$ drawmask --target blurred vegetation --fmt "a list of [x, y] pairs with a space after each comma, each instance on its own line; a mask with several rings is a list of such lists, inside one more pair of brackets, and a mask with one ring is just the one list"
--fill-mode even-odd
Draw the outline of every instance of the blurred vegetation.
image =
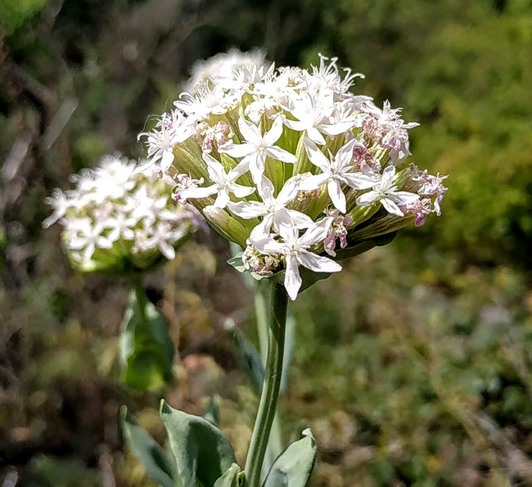
[[532, 217], [531, 97], [532, 5], [526, 0], [443, 0], [438, 2], [375, 0], [310, 1], [200, 0], [0, 0], [0, 240], [0, 486], [150, 486], [140, 465], [125, 448], [117, 427], [118, 407], [124, 403], [158, 439], [164, 438], [156, 410], [162, 394], [171, 405], [199, 415], [211, 394], [221, 393], [221, 421], [242, 462], [257, 403], [222, 325], [229, 315], [249, 334], [253, 335], [252, 296], [226, 261], [229, 249], [213, 235], [186, 247], [176, 260], [149, 277], [148, 295], [167, 319], [178, 353], [175, 383], [160, 394], [129, 391], [119, 380], [117, 335], [127, 300], [127, 285], [102, 276], [83, 277], [70, 270], [60, 250], [58, 228], [42, 231], [41, 222], [49, 213], [43, 201], [55, 186], [68, 187], [68, 175], [94, 163], [102, 153], [121, 151], [130, 156], [143, 156], [135, 137], [150, 116], [170, 106], [194, 61], [235, 46], [244, 49], [262, 46], [277, 64], [316, 64], [318, 52], [339, 57], [341, 63], [367, 75], [355, 87], [357, 91], [404, 108], [405, 119], [422, 123], [412, 134], [412, 151], [419, 166], [450, 175], [442, 216], [399, 237], [391, 246], [374, 250], [349, 262], [345, 271], [305, 292], [294, 308], [297, 320], [296, 347], [289, 385], [281, 406], [284, 440], [297, 437], [304, 426], [312, 426], [321, 453], [313, 486], [487, 486], [532, 485], [532, 295], [530, 288]]

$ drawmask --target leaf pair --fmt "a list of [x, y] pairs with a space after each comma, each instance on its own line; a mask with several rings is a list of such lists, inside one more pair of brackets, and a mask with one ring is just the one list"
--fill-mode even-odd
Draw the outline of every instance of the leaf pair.
[[[162, 400], [160, 413], [169, 441], [169, 452], [165, 451], [137, 422], [133, 416], [124, 408], [122, 412], [122, 426], [125, 438], [133, 453], [146, 469], [148, 475], [162, 487], [247, 487], [245, 474], [235, 462], [234, 452], [229, 442], [220, 430], [206, 419], [188, 414], [172, 408]], [[309, 429], [303, 431], [303, 438], [289, 445], [276, 459], [261, 487], [305, 487], [308, 483], [315, 461], [316, 453], [316, 443]]]
[[162, 400], [160, 413], [169, 441], [169, 453], [160, 447], [155, 441], [124, 408], [122, 422], [125, 438], [135, 456], [144, 466], [149, 476], [163, 487], [236, 487], [243, 484], [233, 482], [241, 482], [240, 470], [236, 464], [233, 450], [228, 440], [219, 429], [206, 419], [173, 409]]

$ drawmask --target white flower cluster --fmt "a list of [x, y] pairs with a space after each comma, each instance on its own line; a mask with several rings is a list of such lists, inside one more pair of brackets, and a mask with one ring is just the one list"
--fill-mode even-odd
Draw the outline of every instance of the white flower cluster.
[[174, 198], [181, 202], [191, 201], [221, 234], [245, 248], [243, 261], [248, 270], [264, 276], [285, 269], [284, 285], [291, 299], [295, 299], [302, 285], [300, 266], [315, 272], [337, 272], [342, 267], [323, 253], [335, 258], [338, 248], [347, 248], [365, 239], [392, 233], [412, 221], [420, 226], [431, 211], [439, 214], [441, 201], [446, 190], [442, 183], [444, 177], [430, 175], [404, 160], [410, 155], [408, 130], [418, 125], [403, 122], [399, 109], [392, 109], [387, 101], [380, 110], [368, 96], [353, 95], [349, 90], [355, 78], [363, 76], [338, 67], [335, 60], [321, 57], [320, 65], [309, 70], [291, 67], [276, 68], [253, 64], [233, 69], [232, 76], [213, 76], [189, 93], [182, 93], [173, 110], [162, 115], [153, 131], [139, 134], [146, 142], [150, 164], [175, 181]]
[[76, 188], [64, 192], [58, 189], [53, 192], [53, 196], [46, 201], [53, 209], [53, 214], [43, 222], [45, 228], [58, 221], [63, 225], [62, 240], [70, 260], [75, 267], [85, 272], [100, 271], [123, 272], [146, 269], [160, 260], [161, 254], [168, 259], [175, 258], [175, 248], [195, 230], [198, 222], [198, 212], [189, 205], [176, 205], [169, 196], [173, 183], [161, 178], [152, 170], [137, 172], [137, 161], [106, 155], [95, 170], [87, 170], [71, 177]]

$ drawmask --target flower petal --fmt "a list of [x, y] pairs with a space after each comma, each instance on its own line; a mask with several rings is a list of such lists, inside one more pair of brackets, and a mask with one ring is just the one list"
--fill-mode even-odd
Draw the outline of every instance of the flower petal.
[[322, 174], [308, 176], [300, 182], [299, 187], [300, 190], [308, 191], [317, 189], [328, 181], [329, 175], [324, 173], [320, 173]]
[[319, 149], [313, 141], [309, 138], [305, 136], [304, 142], [304, 146], [306, 150], [308, 156], [311, 162], [325, 172], [330, 172], [331, 165], [330, 161]]
[[325, 217], [313, 226], [308, 229], [303, 236], [298, 239], [298, 243], [302, 246], [306, 246], [307, 247], [323, 241], [325, 238], [333, 221], [333, 217]]
[[191, 188], [185, 189], [179, 192], [179, 196], [184, 200], [192, 198], [192, 199], [199, 198], [205, 198], [214, 194], [217, 193], [218, 190], [216, 185], [212, 185], [207, 187], [201, 187]]
[[388, 212], [397, 216], [402, 217], [404, 216], [404, 214], [400, 209], [395, 202], [388, 198], [382, 198], [380, 201], [384, 207]]
[[298, 261], [305, 267], [315, 272], [338, 272], [342, 270], [342, 267], [337, 263], [330, 259], [326, 257], [320, 256], [306, 250], [301, 250], [298, 255]]
[[256, 151], [256, 147], [249, 143], [235, 144], [231, 143], [227, 143], [219, 148], [219, 152], [225, 153], [233, 157], [241, 158], [250, 155]]
[[238, 121], [239, 128], [241, 133], [244, 137], [246, 141], [256, 146], [262, 141], [262, 138], [259, 127], [249, 122], [245, 118], [240, 117]]
[[297, 296], [302, 284], [302, 280], [299, 271], [299, 264], [295, 256], [287, 256], [286, 260], [286, 264], [284, 284], [287, 293], [291, 300], [295, 300]]
[[346, 199], [341, 187], [340, 183], [335, 179], [329, 179], [328, 184], [328, 193], [334, 206], [341, 212], [344, 213], [346, 212]]
[[275, 146], [271, 146], [266, 149], [266, 153], [273, 159], [288, 163], [294, 163], [298, 161], [295, 155], [279, 147]]
[[225, 189], [218, 191], [218, 195], [215, 201], [214, 206], [218, 208], [225, 208], [229, 202], [230, 200], [228, 191]]
[[282, 134], [283, 130], [283, 122], [282, 117], [277, 117], [274, 121], [271, 128], [263, 137], [263, 142], [265, 146], [273, 146], [274, 143], [278, 141]]
[[370, 191], [368, 192], [363, 194], [356, 198], [356, 204], [360, 206], [368, 206], [375, 202], [379, 200], [380, 198], [378, 193], [374, 191]]
[[229, 202], [228, 207], [231, 211], [233, 213], [241, 218], [250, 219], [266, 215], [267, 211], [265, 207], [261, 204], [256, 202], [242, 202]]
[[239, 198], [243, 198], [250, 195], [251, 194], [255, 191], [255, 188], [247, 186], [245, 186], [237, 184], [233, 184], [231, 188], [234, 195]]

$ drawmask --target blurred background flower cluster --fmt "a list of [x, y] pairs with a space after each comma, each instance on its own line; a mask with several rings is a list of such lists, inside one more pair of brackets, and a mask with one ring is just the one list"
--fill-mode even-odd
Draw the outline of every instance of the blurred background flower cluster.
[[68, 175], [93, 167], [103, 154], [123, 153], [140, 160], [146, 157], [135, 136], [154, 127], [157, 115], [168, 109], [194, 73], [194, 63], [235, 47], [243, 51], [261, 47], [266, 58], [280, 65], [317, 65], [319, 54], [339, 57], [339, 64], [366, 75], [356, 86], [380, 105], [387, 99], [404, 108], [404, 118], [422, 125], [411, 132], [412, 160], [432, 173], [450, 174], [443, 215], [402, 233], [393, 243], [350, 260], [340, 272], [303, 293], [293, 307], [296, 325], [290, 379], [280, 405], [283, 440], [294, 439], [304, 427], [312, 427], [320, 452], [313, 485], [327, 487], [532, 486], [532, 294], [530, 286], [532, 227], [531, 51], [532, 47], [532, 8], [527, 0], [443, 0], [438, 2], [377, 0], [276, 0], [266, 3], [248, 0], [2, 0], [0, 8], [0, 486], [132, 487], [153, 485], [124, 444], [117, 426], [118, 407], [124, 403], [159, 440], [165, 438], [156, 411], [161, 394], [174, 407], [199, 415], [213, 394], [220, 394], [221, 426], [241, 456], [250, 437], [257, 400], [239, 365], [234, 343], [223, 325], [228, 316], [251, 337], [254, 332], [253, 293], [225, 261], [231, 255], [226, 243], [214, 234], [200, 233], [146, 280], [150, 299], [167, 320], [176, 349], [175, 382], [163, 391], [146, 393], [130, 390], [120, 380], [118, 365], [118, 334], [127, 299], [126, 283], [108, 277], [75, 273], [60, 247], [60, 227], [41, 227], [50, 210], [44, 203], [54, 188], [69, 189]]

